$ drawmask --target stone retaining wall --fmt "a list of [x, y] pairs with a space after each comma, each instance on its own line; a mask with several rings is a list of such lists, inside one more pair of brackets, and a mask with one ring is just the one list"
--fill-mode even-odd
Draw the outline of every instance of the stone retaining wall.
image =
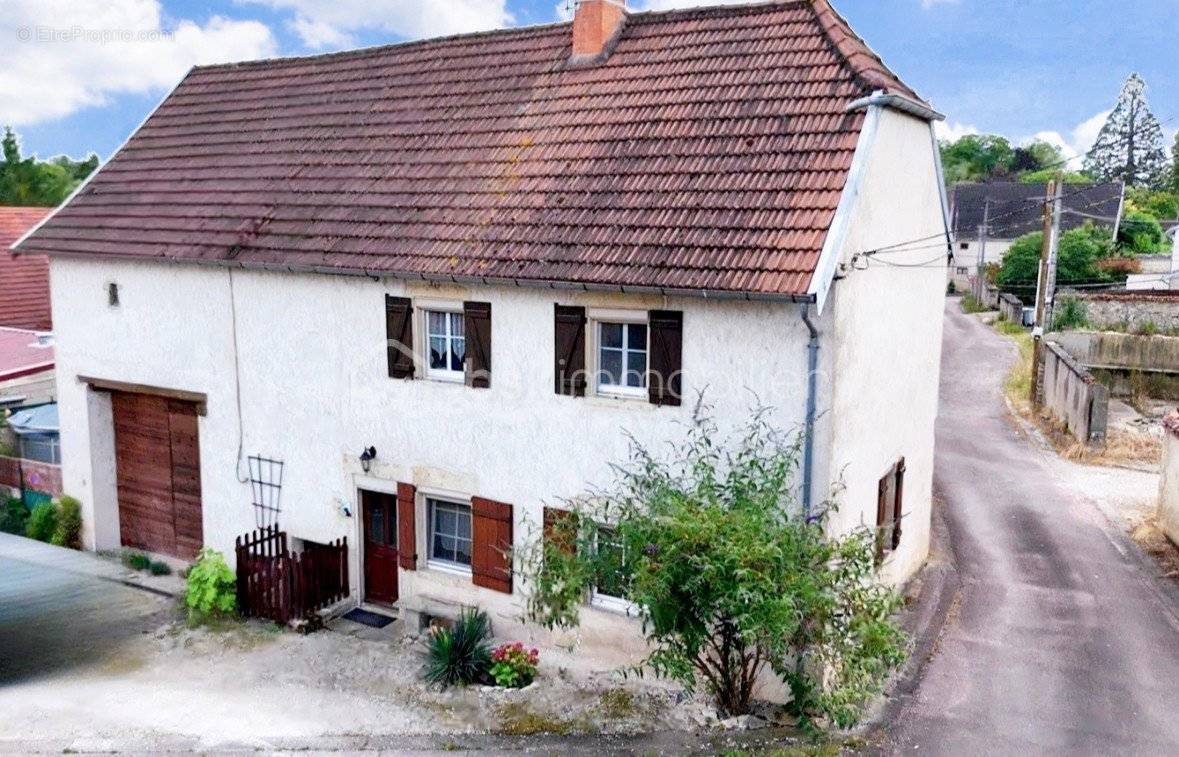
[[1144, 336], [1114, 332], [1069, 331], [1051, 334], [1051, 339], [1089, 369], [1123, 370], [1179, 374], [1179, 337], [1157, 336]]
[[998, 295], [998, 308], [1001, 314], [1008, 322], [1022, 325], [1023, 321], [1023, 304], [1020, 299], [1008, 293], [1003, 293]]
[[1105, 440], [1108, 414], [1109, 390], [1095, 380], [1086, 368], [1075, 360], [1060, 345], [1046, 340], [1043, 354], [1043, 403], [1063, 424], [1074, 437], [1087, 444], [1101, 444]]
[[1072, 297], [1084, 304], [1088, 320], [1095, 328], [1115, 326], [1130, 331], [1136, 331], [1152, 325], [1158, 331], [1179, 330], [1179, 291], [1136, 290], [1132, 291], [1079, 293], [1071, 291], [1058, 293], [1056, 300], [1058, 304], [1063, 297]]

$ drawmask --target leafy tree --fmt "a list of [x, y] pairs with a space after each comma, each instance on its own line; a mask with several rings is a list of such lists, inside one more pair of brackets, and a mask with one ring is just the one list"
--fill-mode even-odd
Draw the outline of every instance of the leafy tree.
[[1157, 219], [1151, 214], [1137, 210], [1130, 210], [1124, 214], [1118, 233], [1118, 248], [1130, 254], [1148, 254], [1166, 249], [1164, 233], [1162, 228]]
[[665, 461], [635, 443], [629, 463], [618, 466], [615, 487], [572, 502], [570, 514], [547, 524], [545, 538], [531, 538], [517, 555], [521, 574], [530, 586], [525, 617], [548, 627], [578, 625], [580, 609], [591, 587], [607, 582], [637, 609], [651, 653], [634, 672], [650, 671], [693, 689], [703, 684], [726, 715], [747, 713], [761, 673], [772, 670], [790, 686], [793, 709], [805, 725], [822, 715], [842, 726], [856, 722], [863, 705], [903, 659], [904, 635], [889, 617], [897, 606], [897, 594], [876, 581], [874, 563], [876, 533], [865, 528], [840, 538], [827, 535], [828, 505], [809, 519], [801, 518], [795, 494], [800, 442], [769, 427], [765, 410], [757, 411], [748, 426], [731, 438], [722, 438], [700, 403], [692, 424]]
[[22, 158], [19, 143], [14, 132], [9, 126], [5, 131], [2, 143], [3, 161], [0, 165], [0, 205], [55, 206], [61, 203], [79, 183], [97, 168], [98, 156], [93, 154], [81, 161], [75, 161], [63, 155], [48, 162], [39, 161], [34, 158]]
[[1016, 153], [1006, 138], [995, 135], [967, 135], [954, 142], [941, 142], [941, 149], [943, 166], [947, 182], [977, 181], [1006, 176], [1010, 171]]
[[1166, 184], [1166, 157], [1161, 126], [1151, 111], [1145, 98], [1145, 81], [1136, 73], [1132, 73], [1124, 84], [1115, 107], [1100, 132], [1098, 138], [1085, 160], [1086, 171], [1100, 181], [1125, 181], [1127, 185], [1161, 188]]
[[1062, 150], [1057, 146], [1042, 140], [1034, 140], [1029, 143], [1015, 149], [1010, 169], [1014, 173], [1022, 174], [1028, 172], [1046, 170], [1063, 165], [1064, 157]]
[[1174, 193], [1179, 194], [1179, 133], [1177, 133], [1172, 148], [1172, 153], [1170, 189]]
[[1179, 217], [1179, 193], [1168, 191], [1156, 191], [1144, 188], [1128, 187], [1126, 193], [1127, 209], [1140, 211], [1149, 214], [1158, 220], [1169, 220]]
[[[1019, 178], [1020, 182], [1030, 184], [1044, 184], [1057, 177], [1060, 168], [1045, 168], [1021, 174]], [[1083, 184], [1092, 183], [1093, 179], [1084, 172], [1063, 172], [1063, 179], [1065, 184]]]
[[[1057, 263], [1057, 283], [1064, 284], [1111, 280], [1112, 276], [1099, 268], [1098, 261], [1111, 256], [1112, 248], [1109, 230], [1088, 223], [1083, 227], [1065, 232], [1060, 239]], [[1042, 232], [1034, 232], [1018, 238], [1004, 255], [996, 280], [1001, 288], [1026, 290], [1037, 282], [1043, 239]]]

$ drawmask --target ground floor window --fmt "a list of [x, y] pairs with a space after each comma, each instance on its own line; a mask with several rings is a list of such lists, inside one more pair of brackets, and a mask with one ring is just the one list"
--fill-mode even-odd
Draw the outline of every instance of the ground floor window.
[[427, 502], [429, 529], [429, 560], [443, 567], [457, 568], [469, 570], [471, 565], [472, 545], [472, 512], [469, 504], [429, 498]]
[[629, 588], [630, 570], [627, 564], [625, 549], [614, 529], [607, 526], [599, 526], [596, 536], [596, 547], [599, 558], [592, 590], [591, 603], [604, 608], [628, 613], [632, 605], [624, 598]]

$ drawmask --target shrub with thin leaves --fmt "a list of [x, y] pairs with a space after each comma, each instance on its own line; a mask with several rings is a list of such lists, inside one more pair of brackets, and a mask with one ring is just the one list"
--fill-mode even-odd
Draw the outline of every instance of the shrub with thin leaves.
[[27, 522], [25, 535], [29, 538], [44, 542], [50, 542], [57, 527], [57, 510], [54, 502], [43, 502], [33, 507]]
[[0, 532], [19, 535], [25, 535], [27, 522], [30, 514], [28, 509], [19, 498], [13, 497], [5, 500], [0, 511]]
[[190, 621], [201, 622], [207, 619], [232, 615], [236, 609], [236, 580], [234, 572], [227, 565], [221, 553], [206, 546], [201, 551], [197, 560], [190, 569], [187, 575], [187, 586], [185, 601]]
[[76, 549], [81, 549], [81, 530], [82, 526], [81, 509], [81, 503], [77, 499], [67, 495], [63, 495], [56, 502], [56, 526], [50, 541], [55, 545]]
[[490, 635], [490, 622], [486, 613], [480, 609], [463, 610], [452, 628], [432, 628], [428, 641], [427, 663], [424, 676], [428, 682], [442, 687], [471, 685], [485, 679], [491, 664], [491, 649], [487, 640]]
[[751, 421], [731, 437], [723, 438], [700, 402], [684, 440], [660, 458], [635, 442], [629, 462], [617, 466], [614, 486], [569, 503], [570, 516], [550, 525], [548, 540], [535, 534], [516, 555], [528, 588], [526, 619], [551, 627], [575, 625], [595, 577], [609, 562], [618, 568], [619, 550], [596, 551], [599, 524], [609, 524], [621, 549], [621, 592], [636, 607], [651, 652], [634, 673], [650, 672], [679, 682], [689, 690], [705, 686], [726, 716], [748, 713], [760, 675], [771, 670], [787, 683], [794, 697], [790, 706], [805, 725], [824, 717], [842, 727], [855, 723], [865, 703], [880, 690], [890, 671], [903, 661], [906, 638], [890, 617], [899, 604], [897, 593], [878, 583], [874, 565], [875, 533], [865, 528], [836, 538], [826, 534], [831, 502], [804, 519], [797, 496], [801, 435], [785, 435], [770, 425], [766, 409], [755, 410]]

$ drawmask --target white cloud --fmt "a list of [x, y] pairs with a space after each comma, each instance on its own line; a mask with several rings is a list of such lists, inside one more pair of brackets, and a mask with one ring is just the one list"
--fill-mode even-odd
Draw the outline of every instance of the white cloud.
[[513, 19], [506, 7], [506, 0], [243, 0], [295, 14], [291, 26], [307, 46], [316, 49], [345, 46], [351, 34], [366, 29], [378, 29], [406, 38], [422, 38], [499, 28], [509, 24]]
[[735, 4], [748, 4], [751, 0], [629, 0], [628, 7], [634, 12], [653, 11], [659, 11], [680, 8]]
[[927, 9], [933, 8], [939, 5], [951, 4], [955, 4], [960, 0], [921, 0], [922, 8]]
[[275, 41], [267, 25], [254, 21], [237, 21], [215, 16], [202, 26], [186, 19], [164, 28], [159, 0], [105, 0], [101, 4], [62, 0], [6, 0], [0, 31], [0, 123], [23, 126], [66, 116], [84, 107], [105, 105], [116, 94], [160, 92], [175, 84], [192, 65], [259, 58], [275, 54]]
[[964, 124], [959, 122], [951, 123], [947, 121], [937, 121], [934, 126], [936, 135], [938, 139], [950, 141], [955, 141], [965, 136], [982, 133], [976, 126]]
[[1094, 115], [1083, 121], [1071, 130], [1070, 135], [1066, 137], [1057, 131], [1042, 131], [1037, 133], [1029, 139], [1022, 140], [1026, 143], [1034, 139], [1047, 142], [1060, 148], [1064, 157], [1068, 160], [1067, 167], [1073, 170], [1079, 169], [1083, 158], [1095, 143], [1100, 131], [1111, 111], [1105, 110]]

